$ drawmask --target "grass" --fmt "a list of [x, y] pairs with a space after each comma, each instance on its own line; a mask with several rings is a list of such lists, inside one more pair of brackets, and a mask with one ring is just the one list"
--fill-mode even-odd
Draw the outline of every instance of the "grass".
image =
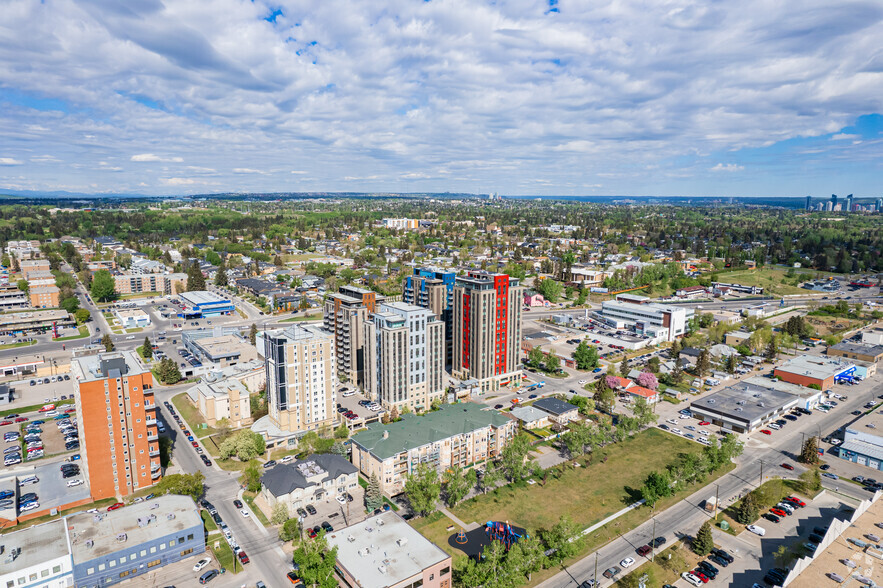
[[244, 462], [231, 458], [219, 458], [219, 445], [228, 437], [233, 433], [229, 433], [225, 435], [215, 435], [202, 439], [204, 448], [211, 456], [216, 464], [222, 469], [227, 471], [242, 472], [247, 466], [249, 462]]
[[[776, 478], [767, 481], [753, 492], [758, 497], [759, 515], [767, 512], [770, 507], [780, 502], [783, 497], [795, 494], [802, 494], [800, 482], [796, 480]], [[735, 515], [742, 501], [739, 500], [723, 510], [719, 510], [719, 517], [718, 528], [720, 520], [726, 520], [730, 527], [727, 532], [733, 535], [737, 535], [745, 529], [745, 525], [738, 523], [735, 519]]]
[[[2, 411], [0, 411], [0, 418], [13, 414], [20, 414], [39, 410], [44, 404], [33, 405], [13, 408]], [[52, 403], [57, 406], [55, 407], [75, 404], [73, 400], [64, 400]]]
[[[227, 573], [238, 573], [243, 571], [243, 566], [236, 561], [234, 555], [230, 546], [222, 535], [218, 534], [209, 538], [209, 542], [216, 558], [220, 566], [226, 569]], [[216, 540], [218, 544], [217, 549], [215, 545]]]
[[272, 527], [266, 516], [260, 508], [256, 506], [255, 502], [254, 502], [256, 494], [252, 492], [247, 491], [243, 493], [243, 499], [248, 505], [252, 512], [265, 527]]
[[84, 325], [78, 326], [78, 335], [71, 336], [59, 338], [54, 340], [56, 342], [61, 342], [70, 340], [74, 340], [84, 338], [89, 336], [89, 332], [87, 327]]
[[858, 319], [852, 319], [833, 316], [828, 316], [808, 315], [805, 320], [814, 327], [818, 336], [822, 337], [850, 330], [865, 323], [865, 321]]
[[187, 424], [190, 431], [198, 438], [202, 438], [217, 433], [216, 429], [207, 426], [204, 419], [186, 393], [182, 393], [173, 397], [172, 401], [182, 418]]
[[34, 345], [38, 342], [35, 340], [31, 341], [27, 341], [25, 342], [13, 343], [0, 345], [0, 350], [10, 349], [15, 348], [29, 346]]
[[322, 314], [310, 314], [308, 315], [304, 315], [286, 318], [287, 319], [282, 319], [278, 322], [300, 322], [307, 321], [322, 320]]
[[730, 272], [721, 272], [718, 278], [721, 282], [734, 283], [749, 286], [760, 286], [765, 288], [765, 294], [787, 295], [792, 294], [805, 294], [807, 290], [784, 282], [792, 282], [793, 278], [786, 277], [787, 270], [769, 267], [764, 267], [753, 270], [738, 270]]
[[201, 517], [203, 521], [205, 529], [209, 532], [218, 530], [218, 528], [208, 511], [204, 509], [200, 511]]
[[680, 573], [694, 569], [698, 562], [703, 559], [693, 552], [686, 542], [681, 541], [656, 554], [653, 562], [646, 562], [626, 577], [630, 576], [635, 579], [634, 583], [622, 577], [614, 586], [625, 588], [638, 585], [637, 579], [647, 573], [648, 577], [647, 586], [661, 586], [665, 584], [674, 584], [680, 577]]

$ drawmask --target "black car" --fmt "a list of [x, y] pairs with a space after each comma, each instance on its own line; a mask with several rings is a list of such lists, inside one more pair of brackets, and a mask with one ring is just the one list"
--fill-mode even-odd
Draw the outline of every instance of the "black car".
[[237, 509], [241, 509], [243, 507], [243, 503], [239, 500], [238, 499], [234, 499], [233, 503], [234, 505]]
[[863, 414], [862, 411], [856, 410], [854, 411], [852, 411], [851, 414], [855, 416], [859, 416]]
[[712, 554], [707, 558], [711, 561], [725, 568], [730, 564], [726, 560], [716, 555]]
[[213, 569], [206, 572], [200, 576], [199, 581], [200, 584], [206, 584], [212, 580], [220, 574], [220, 573], [217, 569]]
[[729, 563], [733, 563], [735, 558], [727, 552], [719, 548], [715, 548], [711, 550], [713, 554], [725, 560]]
[[38, 498], [37, 494], [33, 492], [28, 492], [30, 493], [22, 494], [19, 498], [19, 503], [24, 503], [30, 501], [36, 500]]
[[324, 520], [321, 524], [322, 529], [323, 529], [328, 533], [332, 532], [333, 528], [331, 524]]
[[813, 533], [809, 535], [809, 541], [815, 544], [818, 544], [822, 542], [823, 538], [824, 537], [820, 535], [815, 533]]
[[615, 566], [614, 566], [604, 571], [602, 575], [606, 578], [611, 579], [621, 571], [619, 567]]
[[762, 517], [773, 523], [779, 523], [780, 521], [780, 517], [772, 513], [763, 513]]
[[790, 414], [786, 414], [788, 415], [784, 415], [784, 418], [791, 421], [796, 421], [797, 419], [798, 418]]
[[718, 572], [711, 568], [704, 565], [708, 562], [702, 561], [697, 565], [696, 569], [701, 572], [705, 575], [711, 580], [717, 579]]
[[217, 512], [213, 512], [215, 513], [212, 513], [212, 519], [216, 522], [214, 523], [219, 524], [223, 521], [222, 520], [220, 516]]
[[299, 517], [306, 518], [307, 514], [307, 513], [303, 508], [299, 507], [296, 511]]
[[663, 537], [659, 536], [661, 537], [657, 537], [651, 541], [650, 540], [650, 545], [655, 548], [657, 548], [665, 544], [667, 540]]
[[66, 471], [62, 473], [62, 478], [65, 479], [72, 477], [78, 476], [80, 472], [76, 471]]
[[317, 512], [315, 508], [311, 505], [306, 505], [306, 507], [305, 507], [307, 511], [310, 515], [315, 515]]
[[270, 460], [263, 464], [263, 468], [270, 468], [276, 465], [278, 463], [274, 460]]
[[784, 580], [778, 576], [774, 576], [768, 573], [763, 579], [765, 583], [775, 586], [782, 586]]
[[826, 471], [830, 469], [830, 465], [828, 464], [824, 464], [820, 466], [819, 465], [819, 469], [823, 471]]

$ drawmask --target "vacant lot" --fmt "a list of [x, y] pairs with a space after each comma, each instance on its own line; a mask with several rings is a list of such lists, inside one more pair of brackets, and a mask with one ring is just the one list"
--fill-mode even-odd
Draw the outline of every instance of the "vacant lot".
[[202, 438], [217, 432], [215, 429], [207, 426], [204, 419], [186, 393], [182, 393], [172, 397], [172, 402], [185, 423], [194, 436], [198, 438]]
[[[765, 288], [765, 293], [782, 295], [791, 294], [806, 294], [807, 290], [791, 285], [794, 278], [790, 278], [786, 277], [786, 270], [782, 269], [766, 268], [762, 268], [754, 270], [743, 270], [732, 272], [719, 273], [718, 280], [727, 283], [734, 283], [749, 286], [760, 286]], [[783, 280], [789, 283], [784, 285]]]
[[855, 328], [863, 324], [866, 321], [829, 316], [807, 316], [806, 321], [815, 328], [817, 336], [823, 336], [835, 334]]

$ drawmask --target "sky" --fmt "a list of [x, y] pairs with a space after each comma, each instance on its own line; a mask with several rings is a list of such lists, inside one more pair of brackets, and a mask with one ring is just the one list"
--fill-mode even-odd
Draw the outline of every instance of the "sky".
[[808, 0], [802, 2], [667, 0], [644, 1], [496, 0], [210, 0], [4, 0], [0, 16], [0, 189], [165, 195], [228, 192], [358, 191], [363, 192], [457, 192], [544, 195], [827, 196], [834, 192], [872, 198], [883, 195], [883, 8], [882, 2]]

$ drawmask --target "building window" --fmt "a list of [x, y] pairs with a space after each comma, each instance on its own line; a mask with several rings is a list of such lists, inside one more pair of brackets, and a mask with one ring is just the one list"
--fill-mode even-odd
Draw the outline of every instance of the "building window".
[[[93, 575], [94, 573], [94, 568], [88, 568], [87, 571], [87, 575]], [[20, 578], [19, 580], [19, 584], [23, 584], [24, 582], [24, 578]]]
[[186, 550], [185, 550], [180, 553], [180, 556], [183, 557], [193, 552], [193, 549], [191, 548]]
[[61, 572], [61, 566], [54, 566], [52, 569], [52, 573], [56, 574]]
[[189, 541], [194, 539], [194, 535], [193, 534], [189, 534], [187, 537], [188, 542]]
[[161, 559], [157, 559], [148, 563], [147, 566], [149, 568], [154, 567], [161, 564]]

